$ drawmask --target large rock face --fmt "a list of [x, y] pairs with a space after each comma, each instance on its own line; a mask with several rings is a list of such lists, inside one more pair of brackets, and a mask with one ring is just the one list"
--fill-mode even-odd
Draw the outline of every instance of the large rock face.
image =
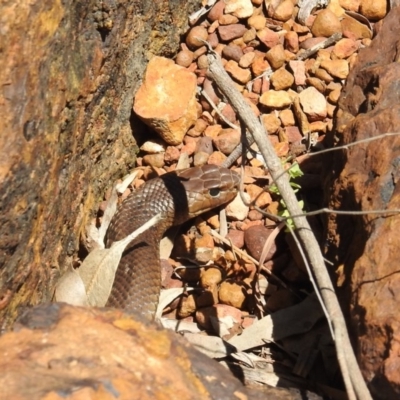
[[195, 350], [177, 334], [151, 326], [146, 326], [116, 310], [87, 309], [52, 303], [36, 307], [26, 313], [14, 327], [15, 331], [7, 333], [0, 337], [0, 383], [2, 399], [68, 400], [91, 399], [148, 400], [161, 399], [198, 400], [204, 399], [227, 400], [243, 399], [298, 400], [305, 397], [297, 391], [268, 387], [261, 391], [244, 388], [228, 369]]
[[171, 56], [176, 51], [180, 37], [186, 29], [188, 14], [200, 5], [200, 0], [165, 0], [153, 1], [141, 0], [67, 1], [51, 0], [29, 1], [17, 0], [0, 4], [1, 47], [0, 58], [0, 116], [0, 321], [7, 326], [15, 318], [17, 306], [49, 300], [54, 288], [54, 282], [72, 260], [68, 258], [77, 252], [80, 238], [107, 186], [133, 166], [135, 158], [135, 144], [133, 132], [138, 124], [131, 121], [133, 99], [149, 57], [155, 55]]
[[[400, 395], [400, 359], [399, 355], [400, 337], [400, 276], [399, 271], [400, 237], [399, 233], [400, 215], [372, 214], [363, 216], [341, 216], [331, 215], [328, 222], [327, 245], [327, 256], [338, 265], [339, 283], [344, 289], [350, 304], [349, 313], [358, 356], [364, 376], [370, 384], [374, 399], [398, 399]], [[400, 65], [399, 61], [400, 41], [400, 8], [396, 7], [385, 19], [379, 33], [370, 47], [360, 52], [358, 62], [350, 74], [345, 88], [340, 99], [340, 108], [337, 115], [336, 127], [338, 144], [345, 144], [386, 133], [400, 131]], [[331, 208], [343, 210], [361, 210], [366, 211], [400, 209], [400, 136], [393, 136], [354, 146], [347, 150], [335, 152], [333, 166], [334, 178], [329, 180], [326, 187], [329, 194], [329, 204]]]

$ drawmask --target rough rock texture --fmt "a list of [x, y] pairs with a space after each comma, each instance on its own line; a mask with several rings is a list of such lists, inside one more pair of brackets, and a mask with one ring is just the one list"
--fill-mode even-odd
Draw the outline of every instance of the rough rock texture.
[[[374, 399], [398, 399], [400, 395], [400, 316], [399, 312], [400, 294], [399, 256], [400, 252], [399, 215], [371, 215], [364, 216], [330, 216], [328, 222], [327, 245], [327, 257], [338, 265], [338, 283], [344, 290], [350, 303], [351, 326], [362, 371], [370, 386]], [[400, 8], [396, 7], [386, 17], [379, 33], [370, 47], [360, 52], [358, 62], [352, 70], [340, 99], [336, 123], [337, 135], [338, 144], [345, 144], [359, 140], [373, 137], [386, 132], [398, 132], [400, 125], [400, 65], [399, 61], [400, 47]], [[346, 210], [377, 210], [400, 209], [400, 137], [396, 136], [355, 146], [346, 151], [335, 152], [333, 156], [334, 177], [327, 182], [326, 191], [330, 193], [329, 204], [331, 208]]]
[[[154, 57], [150, 61], [147, 67], [143, 83], [139, 89], [135, 98], [134, 109], [135, 113], [149, 126], [155, 130], [168, 144], [175, 145], [181, 144], [184, 136], [188, 130], [195, 122], [197, 118], [196, 93], [196, 77], [194, 73], [190, 72], [186, 69], [175, 64], [174, 61], [163, 57]], [[179, 92], [179, 96], [175, 95]]]
[[132, 119], [133, 98], [150, 55], [173, 55], [177, 49], [180, 37], [187, 27], [187, 15], [200, 5], [200, 1], [175, 0], [150, 2], [145, 0], [63, 1], [15, 1], [2, 2], [0, 6], [1, 45], [0, 104], [0, 320], [6, 326], [15, 318], [18, 305], [33, 304], [50, 299], [57, 278], [69, 264], [68, 258], [77, 252], [80, 238], [107, 186], [133, 166], [136, 148], [132, 130], [137, 134], [138, 122]]
[[297, 392], [285, 389], [267, 388], [262, 391], [246, 388], [226, 369], [213, 360], [195, 350], [183, 339], [176, 334], [153, 326], [147, 326], [124, 315], [121, 311], [86, 309], [53, 303], [36, 307], [22, 316], [13, 331], [0, 336], [0, 376], [1, 398], [14, 399], [56, 400], [75, 399], [118, 399], [122, 400], [171, 399], [187, 400], [206, 399], [226, 400], [247, 399], [293, 400], [305, 398]]

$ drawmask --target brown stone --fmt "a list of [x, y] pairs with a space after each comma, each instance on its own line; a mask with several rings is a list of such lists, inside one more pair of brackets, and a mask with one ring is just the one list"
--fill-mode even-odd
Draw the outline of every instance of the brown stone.
[[186, 43], [188, 47], [192, 50], [195, 50], [205, 45], [203, 41], [207, 40], [208, 36], [208, 32], [207, 31], [204, 27], [200, 26], [195, 26], [190, 30], [186, 37]]
[[243, 55], [243, 51], [242, 50], [239, 46], [235, 45], [227, 45], [229, 46], [225, 46], [222, 51], [222, 56], [228, 60], [233, 60], [237, 62], [239, 62], [239, 61]]
[[263, 29], [257, 32], [257, 36], [261, 42], [262, 42], [269, 48], [271, 48], [279, 43], [280, 41], [279, 35], [275, 32], [268, 28], [263, 28]]
[[218, 29], [218, 33], [222, 41], [230, 41], [236, 38], [243, 36], [247, 29], [244, 25], [240, 24], [231, 24], [233, 25], [221, 26]]
[[240, 131], [232, 128], [223, 129], [218, 135], [212, 140], [216, 148], [224, 154], [229, 155], [240, 142]]
[[223, 0], [218, 0], [208, 13], [207, 16], [208, 19], [213, 22], [214, 21], [218, 20], [223, 14], [225, 6], [225, 1]]
[[[331, 215], [328, 222], [326, 240], [330, 243], [325, 256], [334, 261], [338, 272], [343, 264], [340, 283], [349, 296], [352, 333], [355, 339], [358, 358], [364, 376], [368, 383], [373, 398], [379, 400], [396, 398], [400, 396], [400, 359], [398, 355], [400, 338], [399, 334], [400, 320], [398, 311], [400, 286], [397, 255], [400, 254], [399, 215], [376, 216], [371, 214], [360, 217]], [[400, 110], [399, 97], [400, 65], [397, 60], [400, 43], [400, 7], [392, 10], [385, 19], [380, 31], [369, 47], [360, 51], [357, 63], [349, 75], [340, 100], [336, 121], [338, 145], [369, 138], [388, 132], [398, 131], [400, 124]], [[399, 182], [400, 137], [395, 136], [357, 145], [343, 155], [333, 154], [333, 164], [330, 169], [337, 172], [326, 183], [325, 191], [329, 199], [329, 205], [335, 209], [364, 211], [400, 209]], [[333, 134], [329, 134], [326, 140], [333, 141]]]
[[293, 71], [294, 79], [296, 85], [303, 86], [305, 83], [306, 78], [304, 61], [296, 60], [293, 60], [289, 61], [289, 66], [292, 71]]
[[[257, 260], [260, 258], [264, 245], [273, 230], [267, 228], [263, 226], [257, 225], [259, 226], [253, 226], [247, 229], [245, 232], [244, 238], [246, 247], [249, 252], [249, 254]], [[277, 249], [276, 243], [273, 242], [267, 256], [265, 261], [271, 260], [276, 253]]]
[[285, 34], [285, 48], [290, 51], [294, 53], [297, 53], [299, 50], [299, 44], [298, 35], [297, 33], [293, 31], [290, 31]]
[[231, 241], [233, 245], [241, 249], [244, 245], [244, 232], [239, 230], [230, 229], [228, 233], [227, 238]]

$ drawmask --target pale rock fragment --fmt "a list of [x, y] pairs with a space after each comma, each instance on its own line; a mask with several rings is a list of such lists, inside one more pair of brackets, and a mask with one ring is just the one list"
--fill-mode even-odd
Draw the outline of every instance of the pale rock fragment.
[[253, 9], [252, 2], [249, 0], [226, 0], [225, 3], [225, 10], [224, 10], [226, 14], [231, 14], [239, 18], [247, 18], [253, 15]]
[[308, 87], [299, 94], [299, 100], [304, 112], [308, 117], [310, 121], [322, 120], [326, 117], [327, 113], [327, 103], [324, 95], [319, 92], [318, 90], [313, 87]]
[[263, 93], [259, 100], [261, 104], [271, 108], [283, 108], [288, 106], [292, 104], [292, 99], [289, 94], [285, 91], [280, 91], [270, 90], [264, 93]]

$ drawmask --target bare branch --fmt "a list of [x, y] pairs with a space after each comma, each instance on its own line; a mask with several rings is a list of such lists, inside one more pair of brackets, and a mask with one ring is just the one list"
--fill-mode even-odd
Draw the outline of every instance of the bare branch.
[[[372, 399], [358, 366], [348, 335], [345, 320], [328, 273], [327, 273], [322, 254], [317, 241], [305, 217], [299, 217], [294, 221], [300, 239], [304, 247], [305, 252], [313, 271], [335, 332], [337, 357], [340, 363], [343, 375], [349, 371], [350, 379], [345, 379], [347, 393], [351, 398], [356, 393], [358, 399], [367, 400]], [[220, 58], [215, 52], [210, 52], [208, 56], [210, 74], [220, 90], [230, 102], [232, 106], [253, 136], [275, 182], [286, 205], [290, 215], [298, 215], [302, 213], [295, 195], [290, 185], [288, 177], [284, 172], [280, 161], [267, 137], [265, 130], [261, 123], [257, 120], [250, 107], [245, 101], [222, 66]]]

